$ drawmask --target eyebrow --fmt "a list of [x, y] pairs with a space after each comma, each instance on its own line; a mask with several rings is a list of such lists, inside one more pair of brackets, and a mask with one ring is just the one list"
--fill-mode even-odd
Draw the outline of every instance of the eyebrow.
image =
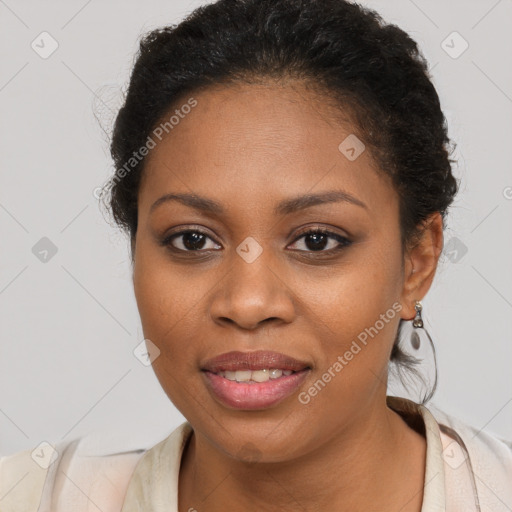
[[[359, 206], [367, 209], [367, 205], [363, 202], [350, 194], [340, 190], [321, 193], [304, 195], [282, 201], [274, 208], [274, 213], [280, 215], [288, 215], [297, 211], [318, 205], [336, 202], [345, 202]], [[210, 199], [194, 194], [188, 194], [181, 193], [177, 194], [166, 194], [155, 201], [150, 208], [150, 214], [159, 206], [164, 203], [172, 201], [177, 201], [186, 206], [208, 213], [219, 215], [223, 214], [225, 211], [222, 205]]]

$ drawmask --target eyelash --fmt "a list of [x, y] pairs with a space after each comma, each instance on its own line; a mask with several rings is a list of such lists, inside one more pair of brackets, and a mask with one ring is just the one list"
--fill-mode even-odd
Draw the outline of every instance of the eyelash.
[[[319, 234], [326, 235], [330, 238], [334, 239], [340, 244], [333, 249], [314, 251], [294, 250], [298, 252], [318, 254], [333, 254], [343, 249], [352, 244], [352, 242], [347, 238], [337, 233], [328, 230], [324, 228], [313, 228], [299, 234], [291, 244], [295, 243], [305, 236], [313, 234]], [[200, 249], [195, 251], [179, 249], [172, 245], [172, 241], [177, 238], [186, 234], [194, 233], [199, 234], [211, 239], [211, 237], [205, 232], [200, 229], [195, 228], [193, 229], [188, 229], [175, 233], [173, 233], [162, 240], [160, 244], [167, 247], [174, 252], [181, 253], [198, 253], [211, 251], [216, 249]]]

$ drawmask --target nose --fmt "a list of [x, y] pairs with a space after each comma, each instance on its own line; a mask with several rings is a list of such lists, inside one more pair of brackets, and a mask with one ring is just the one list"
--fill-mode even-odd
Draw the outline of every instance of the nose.
[[292, 322], [295, 314], [295, 308], [292, 291], [289, 285], [285, 282], [285, 278], [276, 266], [271, 264], [262, 254], [254, 261], [250, 263], [236, 255], [229, 271], [222, 280], [213, 297], [210, 308], [210, 314], [215, 323], [222, 324], [234, 324], [242, 329], [251, 330], [258, 328], [262, 324], [266, 326], [272, 322], [285, 324]]

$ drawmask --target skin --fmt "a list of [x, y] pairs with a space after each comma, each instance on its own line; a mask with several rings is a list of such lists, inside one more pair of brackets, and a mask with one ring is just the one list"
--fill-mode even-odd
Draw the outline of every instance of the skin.
[[[426, 443], [424, 437], [408, 426], [402, 417], [386, 405], [387, 367], [399, 320], [414, 318], [414, 301], [423, 299], [431, 285], [443, 243], [442, 220], [438, 213], [432, 215], [417, 246], [403, 251], [400, 242], [398, 195], [387, 177], [379, 172], [368, 149], [352, 162], [337, 149], [341, 142], [358, 128], [349, 122], [336, 121], [322, 97], [296, 83], [279, 86], [274, 84], [213, 87], [193, 95], [199, 104], [149, 153], [139, 193], [138, 226], [134, 247], [133, 284], [144, 333], [161, 350], [152, 367], [167, 395], [195, 429], [183, 455], [179, 481], [179, 510], [215, 511], [236, 510], [372, 510], [400, 512], [420, 511], [423, 495]], [[313, 370], [297, 392], [275, 406], [255, 411], [243, 411], [224, 406], [209, 393], [200, 367], [207, 359], [231, 350], [250, 351], [262, 349], [274, 350], [308, 362]], [[403, 307], [333, 379], [307, 404], [300, 403], [296, 395], [312, 386], [361, 333], [397, 302]], [[277, 202], [301, 195], [342, 189], [366, 204], [366, 208], [346, 202], [320, 204], [285, 216], [273, 213]], [[207, 214], [174, 201], [163, 203], [150, 213], [150, 206], [165, 193], [197, 193], [223, 205], [224, 214]], [[199, 228], [208, 234], [200, 251], [187, 250], [183, 236], [173, 239], [175, 252], [159, 243], [165, 236], [189, 228]], [[323, 227], [348, 238], [352, 243], [333, 253], [339, 243], [331, 237], [319, 252], [302, 231]], [[248, 264], [235, 250], [250, 235], [264, 250], [254, 262]]]

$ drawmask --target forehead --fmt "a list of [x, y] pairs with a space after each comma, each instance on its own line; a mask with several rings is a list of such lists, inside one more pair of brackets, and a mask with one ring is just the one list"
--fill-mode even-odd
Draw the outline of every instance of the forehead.
[[[246, 197], [248, 192], [260, 204], [265, 203], [275, 196], [281, 198], [319, 189], [343, 188], [369, 203], [388, 203], [394, 191], [377, 167], [348, 111], [335, 110], [325, 97], [310, 88], [298, 84], [276, 85], [239, 85], [217, 86], [189, 95], [197, 104], [179, 115], [179, 121], [159, 139], [146, 158], [144, 173], [139, 196], [139, 205], [142, 210], [148, 210], [150, 202], [169, 192], [191, 192], [236, 203], [237, 197]], [[164, 121], [174, 114], [190, 98], [186, 98], [164, 117]], [[357, 153], [348, 153], [352, 146]]]

